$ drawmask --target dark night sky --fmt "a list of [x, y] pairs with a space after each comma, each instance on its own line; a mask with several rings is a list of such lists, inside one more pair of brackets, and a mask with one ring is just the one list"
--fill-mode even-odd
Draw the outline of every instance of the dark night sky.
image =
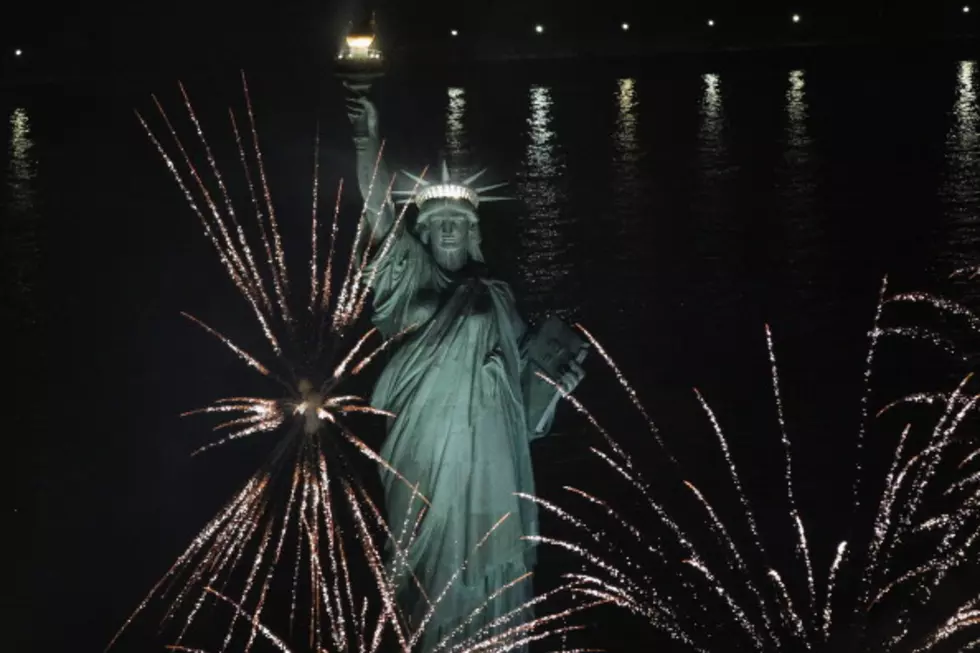
[[296, 1], [268, 3], [193, 2], [189, 0], [177, 0], [163, 4], [123, 3], [77, 3], [62, 6], [60, 13], [45, 3], [23, 3], [0, 21], [0, 39], [9, 51], [16, 46], [46, 53], [45, 59], [83, 61], [90, 67], [184, 56], [201, 59], [235, 58], [247, 55], [270, 57], [292, 51], [313, 52], [336, 37], [355, 7], [377, 8], [383, 37], [389, 42], [417, 47], [446, 40], [449, 27], [457, 27], [472, 40], [496, 42], [529, 37], [531, 24], [539, 21], [548, 25], [551, 38], [570, 38], [572, 45], [602, 31], [605, 24], [612, 35], [625, 19], [652, 36], [696, 34], [702, 31], [707, 17], [713, 17], [733, 35], [783, 34], [793, 11], [804, 15], [810, 36], [836, 36], [882, 24], [882, 14], [895, 33], [919, 33], [956, 28], [961, 0], [913, 5], [890, 0], [863, 2], [796, 0], [697, 0], [692, 2], [654, 3], [623, 0], [579, 4], [555, 0], [470, 0], [461, 3], [445, 0], [411, 3], [390, 0], [369, 4], [361, 0], [333, 2]]

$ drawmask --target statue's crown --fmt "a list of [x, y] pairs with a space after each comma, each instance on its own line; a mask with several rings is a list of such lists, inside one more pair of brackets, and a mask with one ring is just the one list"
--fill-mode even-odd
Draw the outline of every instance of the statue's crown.
[[504, 186], [506, 182], [478, 188], [471, 187], [473, 183], [486, 172], [486, 168], [461, 181], [453, 181], [446, 161], [442, 162], [442, 178], [440, 182], [430, 182], [403, 170], [404, 174], [416, 182], [417, 190], [407, 190], [393, 191], [393, 194], [404, 196], [395, 203], [414, 202], [422, 210], [423, 205], [434, 200], [457, 200], [466, 202], [476, 209], [481, 203], [508, 200], [513, 198], [498, 196], [491, 196], [482, 194]]

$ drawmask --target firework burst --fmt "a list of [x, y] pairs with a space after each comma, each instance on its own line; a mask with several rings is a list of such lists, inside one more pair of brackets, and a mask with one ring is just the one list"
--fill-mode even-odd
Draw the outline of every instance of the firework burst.
[[210, 191], [157, 97], [153, 101], [178, 153], [172, 157], [140, 113], [136, 116], [198, 218], [227, 275], [249, 307], [269, 347], [264, 362], [194, 316], [182, 314], [225, 345], [243, 364], [280, 387], [276, 397], [227, 397], [184, 415], [217, 414], [225, 419], [213, 429], [224, 434], [198, 449], [197, 453], [258, 434], [277, 432], [281, 434], [269, 459], [194, 540], [127, 621], [123, 628], [156, 596], [170, 598], [166, 621], [183, 615], [178, 646], [209, 597], [217, 596], [237, 569], [246, 576], [236, 606], [253, 605], [252, 618], [243, 622], [236, 610], [221, 648], [228, 648], [239, 621], [248, 625], [247, 652], [263, 629], [258, 626], [273, 579], [288, 546], [296, 548], [289, 624], [296, 619], [301, 560], [308, 561], [301, 583], [308, 586], [310, 644], [319, 649], [325, 639], [333, 649], [346, 650], [379, 639], [384, 624], [400, 624], [390, 593], [381, 593], [380, 617], [369, 627], [366, 605], [356, 605], [335, 493], [346, 506], [355, 533], [382, 588], [380, 557], [362, 507], [369, 502], [344, 452], [357, 451], [397, 475], [344, 421], [353, 412], [391, 417], [390, 413], [372, 408], [362, 397], [341, 392], [341, 387], [403, 333], [365, 352], [376, 329], [359, 336], [355, 331], [370, 289], [371, 275], [367, 262], [370, 255], [384, 256], [391, 241], [383, 241], [379, 252], [371, 252], [362, 212], [346, 272], [338, 293], [332, 287], [342, 181], [338, 187], [326, 257], [318, 251], [319, 133], [314, 144], [312, 226], [308, 300], [296, 307], [297, 292], [287, 270], [284, 246], [268, 184], [245, 75], [241, 75], [253, 158], [248, 156], [234, 112], [228, 110], [254, 213], [261, 255], [254, 253], [192, 104], [182, 84], [179, 90], [218, 192]]
[[[239, 625], [243, 649], [247, 652], [260, 637], [285, 653], [292, 649], [261, 620], [282, 561], [292, 556], [289, 629], [305, 606], [309, 648], [313, 651], [376, 651], [387, 636], [405, 653], [414, 649], [428, 621], [410, 626], [394, 595], [416, 530], [402, 527], [402, 538], [395, 540], [380, 510], [359, 481], [346, 453], [358, 452], [408, 484], [349, 427], [344, 418], [356, 412], [391, 418], [395, 415], [371, 407], [362, 397], [342, 392], [345, 383], [412, 328], [368, 349], [376, 328], [358, 336], [356, 326], [366, 305], [375, 268], [368, 263], [386, 256], [405, 210], [374, 252], [363, 209], [339, 289], [332, 286], [342, 187], [339, 183], [326, 257], [318, 252], [319, 133], [314, 147], [311, 255], [309, 263], [309, 295], [297, 306], [298, 293], [287, 271], [285, 251], [267, 181], [245, 75], [241, 75], [253, 156], [250, 162], [234, 112], [228, 110], [255, 217], [260, 255], [253, 252], [186, 90], [180, 85], [181, 96], [219, 192], [212, 195], [160, 102], [152, 98], [179, 156], [171, 156], [140, 113], [136, 116], [198, 218], [225, 271], [249, 307], [269, 347], [265, 363], [192, 315], [183, 315], [225, 345], [243, 364], [280, 387], [277, 397], [228, 397], [183, 415], [214, 414], [225, 418], [213, 429], [224, 434], [198, 449], [197, 453], [261, 433], [280, 433], [271, 456], [221, 511], [205, 526], [124, 624], [109, 647], [154, 597], [169, 600], [165, 621], [183, 619], [173, 650], [196, 651], [182, 644], [208, 600], [232, 607], [232, 619], [219, 650], [227, 650]], [[510, 650], [572, 629], [563, 621], [590, 603], [526, 622], [521, 614], [560, 591], [555, 590], [534, 599], [467, 638], [448, 636], [435, 649], [454, 653]], [[377, 605], [355, 589], [353, 564], [345, 545], [345, 526], [363, 551]], [[406, 514], [422, 520], [428, 500], [413, 486], [416, 503]], [[382, 560], [379, 536], [393, 544], [394, 560]], [[234, 597], [227, 589], [235, 572], [246, 577]], [[441, 597], [427, 597], [430, 618]], [[529, 573], [499, 590], [498, 594], [528, 579]], [[299, 596], [301, 585], [309, 590], [306, 606]], [[469, 618], [487, 608], [495, 594]]]
[[[789, 510], [785, 521], [795, 540], [795, 561], [789, 569], [775, 569], [718, 417], [699, 390], [694, 392], [714, 432], [741, 510], [732, 515], [721, 514], [692, 482], [682, 481], [692, 507], [670, 512], [624, 451], [575, 397], [564, 395], [598, 430], [612, 449], [611, 454], [592, 448], [598, 458], [642, 497], [658, 527], [637, 528], [600, 498], [573, 487], [564, 488], [574, 496], [602, 509], [609, 516], [610, 528], [584, 520], [553, 504], [540, 504], [586, 536], [582, 542], [541, 538], [542, 542], [572, 551], [587, 564], [582, 573], [569, 576], [581, 584], [576, 591], [607, 600], [640, 616], [687, 651], [741, 650], [766, 651], [828, 650], [927, 651], [949, 646], [980, 645], [980, 612], [975, 587], [967, 601], [946, 608], [944, 599], [955, 594], [957, 574], [977, 573], [980, 543], [980, 442], [961, 434], [980, 397], [969, 393], [969, 375], [952, 393], [915, 395], [889, 405], [882, 412], [904, 403], [929, 403], [941, 407], [941, 417], [924, 429], [905, 428], [897, 442], [881, 493], [873, 503], [857, 481], [853, 489], [856, 524], [848, 541], [839, 541], [827, 572], [815, 571], [804, 522], [796, 508], [791, 445], [784, 418], [773, 338], [767, 326], [766, 331], [776, 411], [784, 453], [784, 489]], [[867, 357], [862, 414], [867, 417], [872, 367], [880, 337], [891, 332], [879, 327], [883, 308], [889, 301], [925, 301], [918, 295], [887, 296], [887, 283], [883, 284]], [[605, 360], [635, 405], [641, 406], [632, 387], [591, 333], [579, 328]], [[621, 550], [624, 539], [641, 545], [641, 555], [627, 555]], [[691, 524], [671, 515], [700, 515], [704, 518]], [[860, 461], [865, 431], [863, 418], [857, 441]], [[662, 449], [662, 441], [645, 412], [641, 411]], [[733, 525], [748, 534], [746, 542], [734, 535]], [[670, 457], [681, 479], [686, 471]], [[786, 573], [800, 582], [785, 583]], [[865, 476], [859, 463], [856, 478]]]

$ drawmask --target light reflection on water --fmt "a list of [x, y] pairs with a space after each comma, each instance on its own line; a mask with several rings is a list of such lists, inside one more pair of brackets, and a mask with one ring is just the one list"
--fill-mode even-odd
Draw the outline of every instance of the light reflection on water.
[[33, 183], [35, 176], [35, 163], [32, 152], [34, 145], [31, 135], [30, 119], [25, 108], [17, 108], [12, 111], [9, 120], [11, 136], [8, 148], [8, 166], [6, 178], [6, 183], [9, 196], [9, 209], [14, 212], [28, 212], [33, 210], [35, 202]]
[[10, 139], [7, 149], [8, 160], [5, 177], [6, 216], [0, 229], [4, 275], [9, 281], [2, 290], [4, 295], [11, 291], [14, 312], [26, 326], [33, 324], [36, 318], [33, 297], [36, 292], [38, 245], [38, 237], [36, 183], [37, 165], [34, 140], [31, 134], [31, 121], [27, 110], [22, 107], [14, 108], [9, 117]]
[[446, 115], [445, 158], [450, 167], [460, 179], [469, 174], [469, 148], [465, 126], [466, 99], [464, 88], [450, 87], [448, 91], [448, 101]]
[[801, 70], [794, 70], [789, 73], [789, 85], [786, 95], [786, 109], [788, 120], [787, 139], [789, 146], [789, 156], [797, 160], [807, 157], [810, 140], [807, 133], [806, 122], [808, 118], [808, 108], [806, 94], [805, 72]]
[[718, 163], [725, 153], [725, 149], [722, 134], [724, 122], [721, 88], [721, 81], [718, 74], [703, 74], [703, 93], [700, 110], [701, 118], [700, 139], [700, 151], [703, 161], [703, 168]]
[[702, 75], [702, 93], [699, 106], [699, 125], [697, 147], [699, 170], [699, 188], [697, 201], [705, 203], [702, 212], [709, 215], [723, 213], [724, 191], [717, 185], [728, 171], [728, 155], [725, 137], [725, 120], [721, 77], [717, 74], [710, 73]]
[[527, 214], [520, 219], [516, 241], [519, 245], [518, 265], [532, 319], [537, 318], [551, 306], [560, 315], [568, 312], [546, 300], [558, 290], [571, 268], [571, 257], [567, 255], [568, 248], [567, 239], [568, 216], [563, 216], [561, 208], [563, 198], [559, 185], [565, 170], [564, 156], [560, 150], [558, 137], [553, 128], [552, 101], [552, 89], [542, 86], [534, 86], [530, 88], [526, 138], [527, 146], [518, 184], [518, 195]]
[[639, 104], [636, 91], [636, 80], [631, 78], [618, 79], [617, 102], [618, 110], [614, 135], [614, 142], [617, 154], [617, 161], [625, 171], [635, 174], [639, 153], [639, 145], [637, 133], [638, 120], [637, 111]]
[[718, 278], [729, 280], [739, 277], [736, 269], [743, 257], [733, 245], [739, 242], [744, 224], [733, 217], [730, 194], [731, 169], [726, 138], [722, 77], [714, 72], [701, 75], [701, 93], [697, 108], [699, 120], [696, 146], [697, 180], [691, 210], [695, 233], [694, 241], [701, 268], [695, 276], [708, 286], [701, 291], [711, 293], [716, 304], [731, 302], [739, 297], [739, 291], [726, 284], [722, 286], [716, 282]]
[[[955, 98], [951, 113], [951, 125], [946, 137], [944, 178], [940, 194], [948, 224], [949, 242], [940, 254], [940, 270], [945, 273], [970, 265], [977, 265], [980, 248], [980, 111], [977, 93], [979, 68], [977, 61], [968, 60], [957, 63]], [[961, 283], [963, 293], [977, 293], [975, 280], [973, 283]]]
[[[640, 163], [643, 152], [639, 134], [639, 98], [636, 78], [622, 78], [617, 80], [611, 99], [616, 109], [614, 126], [611, 135], [611, 155], [612, 189], [608, 202], [603, 208], [604, 223], [613, 235], [616, 263], [614, 283], [620, 288], [628, 286], [632, 278], [646, 273], [642, 266], [630, 265], [636, 261], [638, 251], [643, 251], [645, 238], [649, 234], [652, 224], [643, 204], [648, 195], [642, 187], [643, 182]], [[622, 292], [610, 293], [612, 308], [618, 315], [624, 315], [636, 308], [637, 302], [646, 303], [647, 294], [638, 297]]]
[[639, 195], [638, 190], [640, 179], [639, 163], [642, 151], [638, 135], [638, 116], [639, 102], [636, 90], [636, 80], [631, 78], [618, 79], [615, 99], [617, 108], [615, 128], [612, 135], [613, 151], [613, 170], [616, 187], [613, 196], [621, 230], [627, 228], [627, 216], [623, 214], [624, 202], [630, 202], [632, 211], [626, 213], [636, 213], [636, 208], [633, 204]]
[[817, 204], [818, 184], [816, 173], [818, 166], [809, 127], [811, 111], [807, 88], [807, 73], [803, 70], [792, 70], [788, 76], [785, 97], [785, 115], [783, 165], [780, 170], [779, 181], [784, 209], [783, 214], [775, 217], [785, 225], [775, 225], [784, 232], [785, 244], [781, 256], [788, 268], [789, 277], [803, 302], [815, 303], [810, 291], [819, 276], [826, 224]]

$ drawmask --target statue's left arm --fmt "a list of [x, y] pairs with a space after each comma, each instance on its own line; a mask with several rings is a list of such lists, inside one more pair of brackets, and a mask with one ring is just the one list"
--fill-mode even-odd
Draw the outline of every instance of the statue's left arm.
[[[515, 311], [516, 327], [519, 356], [521, 394], [523, 399], [529, 437], [532, 441], [549, 434], [552, 428], [557, 407], [561, 400], [558, 389], [538, 376], [539, 367], [530, 361], [530, 335], [524, 323]], [[551, 380], [561, 386], [561, 392], [572, 393], [583, 379], [585, 374], [580, 362], [570, 352], [566, 350], [567, 362]]]
[[[521, 355], [521, 377], [522, 393], [525, 403], [525, 413], [528, 418], [528, 426], [529, 436], [532, 441], [550, 434], [552, 428], [557, 407], [561, 400], [553, 401], [554, 393], [546, 394], [531, 392], [532, 385], [542, 383], [541, 379], [537, 377], [537, 372], [534, 365], [529, 363], [527, 351], [522, 348]], [[572, 393], [586, 375], [580, 363], [570, 358], [559, 378], [553, 379], [561, 387], [563, 392], [567, 394]], [[555, 388], [555, 393], [560, 392]]]

